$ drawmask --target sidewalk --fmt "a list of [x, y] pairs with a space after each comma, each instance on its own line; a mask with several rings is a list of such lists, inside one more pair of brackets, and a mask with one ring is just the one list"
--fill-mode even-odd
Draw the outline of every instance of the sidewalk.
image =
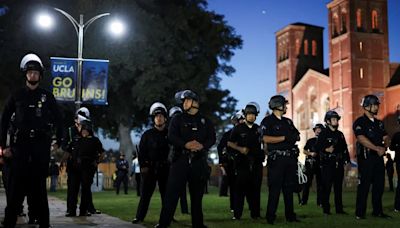
[[[56, 228], [71, 228], [76, 227], [81, 228], [98, 227], [102, 227], [135, 228], [140, 228], [145, 227], [140, 225], [135, 225], [115, 217], [110, 216], [105, 214], [94, 215], [87, 217], [65, 217], [66, 202], [54, 197], [49, 196], [48, 199], [50, 211], [50, 222], [52, 226]], [[2, 221], [4, 217], [4, 209], [6, 205], [6, 200], [4, 188], [0, 188], [0, 220]], [[27, 225], [28, 219], [27, 217], [19, 217], [17, 223], [17, 227], [35, 227]], [[26, 200], [25, 202], [25, 214], [26, 212]]]

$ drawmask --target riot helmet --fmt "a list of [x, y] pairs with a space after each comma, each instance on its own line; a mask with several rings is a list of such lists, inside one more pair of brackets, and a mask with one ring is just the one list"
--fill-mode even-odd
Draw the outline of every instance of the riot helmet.
[[196, 101], [199, 102], [199, 97], [196, 93], [191, 90], [181, 90], [183, 91], [178, 91], [175, 95], [175, 99], [177, 102], [178, 103], [184, 103], [182, 102], [186, 99], [191, 99]]
[[44, 68], [41, 59], [35, 54], [31, 53], [26, 55], [21, 59], [20, 66], [21, 71], [25, 73], [29, 70], [34, 70], [39, 71], [42, 75]]
[[238, 125], [236, 124], [240, 123], [240, 121], [245, 119], [244, 115], [243, 114], [242, 110], [239, 111], [235, 113], [235, 114], [231, 116], [231, 121], [233, 125]]
[[259, 114], [260, 110], [260, 105], [259, 107], [258, 103], [254, 102], [249, 102], [245, 107], [242, 112], [243, 112], [244, 116], [246, 116], [248, 114], [253, 114], [257, 116]]
[[319, 124], [316, 124], [313, 128], [314, 133], [317, 128], [318, 128], [322, 130], [323, 128], [324, 130], [324, 128], [323, 124], [317, 123]]
[[78, 123], [80, 123], [84, 120], [90, 120], [90, 113], [88, 109], [89, 108], [83, 107], [82, 107], [78, 109], [75, 114], [76, 115], [76, 119]]
[[[190, 112], [194, 110], [198, 110], [199, 108], [199, 97], [196, 93], [191, 90], [184, 90], [176, 93], [175, 96], [176, 101], [180, 104], [183, 104], [183, 108], [185, 112]], [[189, 99], [193, 101], [190, 104], [190, 106], [188, 105], [187, 104], [185, 108], [185, 100], [187, 100]]]
[[338, 123], [337, 124], [337, 125], [333, 125], [331, 121], [332, 118], [336, 118], [338, 122], [339, 121], [341, 118], [341, 117], [337, 112], [333, 110], [329, 110], [325, 115], [324, 120], [327, 124], [328, 125], [334, 128], [335, 129], [337, 129], [338, 128]]
[[37, 71], [39, 72], [40, 76], [39, 75], [39, 80], [35, 81], [30, 80], [26, 79], [29, 84], [34, 85], [38, 84], [42, 76], [43, 76], [44, 68], [41, 59], [35, 54], [32, 53], [25, 55], [22, 59], [20, 63], [20, 69], [23, 73], [23, 76], [26, 77], [28, 71], [32, 70]]
[[242, 110], [239, 110], [241, 111], [237, 111], [233, 116], [232, 114], [231, 120], [239, 120], [244, 119], [244, 116]]
[[364, 109], [374, 115], [376, 115], [378, 112], [378, 110], [372, 110], [372, 105], [378, 105], [379, 107], [380, 102], [378, 97], [372, 94], [368, 94], [370, 95], [367, 95], [362, 98], [361, 105]]
[[167, 117], [167, 110], [164, 104], [163, 104], [159, 102], [156, 102], [152, 104], [150, 108], [149, 115], [153, 118], [158, 114], [162, 114], [166, 119]]
[[272, 110], [277, 110], [285, 112], [284, 107], [288, 102], [284, 96], [280, 95], [274, 95], [276, 96], [272, 96], [268, 104], [269, 104], [269, 108]]
[[172, 107], [169, 111], [169, 117], [171, 118], [177, 114], [180, 113], [182, 113], [182, 109], [180, 107], [176, 106]]

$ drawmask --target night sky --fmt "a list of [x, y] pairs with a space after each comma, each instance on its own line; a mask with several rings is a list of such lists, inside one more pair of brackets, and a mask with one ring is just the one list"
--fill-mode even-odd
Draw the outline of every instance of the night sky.
[[[262, 116], [266, 111], [269, 98], [276, 93], [275, 82], [276, 84], [275, 36], [275, 32], [292, 23], [301, 22], [324, 27], [324, 67], [329, 68], [329, 56], [327, 31], [328, 21], [328, 16], [327, 3], [332, 2], [327, 0], [305, 0], [303, 1], [293, 0], [209, 0], [208, 9], [224, 15], [229, 25], [235, 28], [237, 34], [241, 35], [244, 42], [243, 48], [237, 51], [231, 62], [236, 71], [233, 77], [222, 76], [222, 88], [229, 89], [234, 97], [239, 100], [237, 109], [243, 107], [247, 103], [254, 100], [260, 104]], [[390, 59], [391, 62], [400, 62], [400, 0], [388, 0], [389, 45]], [[262, 118], [260, 117], [256, 122], [260, 122]]]

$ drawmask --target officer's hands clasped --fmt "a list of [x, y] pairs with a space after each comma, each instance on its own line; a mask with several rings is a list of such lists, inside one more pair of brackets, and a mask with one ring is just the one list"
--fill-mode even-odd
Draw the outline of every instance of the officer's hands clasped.
[[202, 144], [195, 140], [191, 140], [193, 141], [190, 141], [185, 144], [185, 148], [190, 151], [192, 152], [196, 152], [200, 151], [205, 147]]

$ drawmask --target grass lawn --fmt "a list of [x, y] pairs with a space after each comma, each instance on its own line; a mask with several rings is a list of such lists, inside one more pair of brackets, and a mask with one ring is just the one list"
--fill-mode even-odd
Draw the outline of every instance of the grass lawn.
[[[348, 190], [343, 195], [344, 209], [350, 215], [338, 215], [334, 214], [334, 206], [332, 209], [333, 214], [327, 217], [323, 215], [321, 208], [317, 207], [315, 193], [311, 192], [308, 205], [300, 206], [298, 204], [297, 196], [294, 197], [295, 207], [295, 211], [302, 223], [286, 223], [284, 216], [284, 209], [283, 196], [281, 194], [275, 227], [341, 227], [345, 228], [350, 227], [372, 227], [376, 228], [391, 227], [400, 227], [400, 213], [393, 212], [394, 193], [386, 191], [383, 196], [383, 202], [384, 212], [392, 216], [394, 218], [389, 220], [385, 219], [374, 218], [370, 216], [372, 210], [371, 205], [371, 194], [369, 194], [367, 216], [367, 220], [356, 220], [354, 215], [356, 192]], [[205, 224], [209, 227], [213, 227], [217, 228], [226, 227], [233, 228], [238, 227], [263, 227], [267, 225], [266, 219], [252, 220], [246, 205], [241, 221], [231, 221], [232, 214], [229, 209], [229, 201], [228, 197], [218, 197], [218, 188], [210, 187], [210, 194], [205, 195], [203, 201], [203, 208]], [[128, 195], [121, 194], [116, 196], [115, 191], [106, 191], [93, 193], [94, 203], [96, 208], [107, 214], [129, 221], [134, 218], [139, 200], [135, 193], [132, 189]], [[158, 223], [161, 206], [159, 193], [155, 192], [152, 199], [144, 225], [149, 228]], [[181, 215], [179, 203], [175, 217], [179, 222], [173, 223], [171, 227], [191, 227], [190, 215]], [[267, 192], [264, 185], [263, 187], [261, 201], [262, 210], [260, 215], [265, 216], [267, 200]], [[66, 200], [66, 191], [64, 190], [49, 194], [60, 198]], [[333, 193], [331, 193], [331, 203], [333, 203]]]

